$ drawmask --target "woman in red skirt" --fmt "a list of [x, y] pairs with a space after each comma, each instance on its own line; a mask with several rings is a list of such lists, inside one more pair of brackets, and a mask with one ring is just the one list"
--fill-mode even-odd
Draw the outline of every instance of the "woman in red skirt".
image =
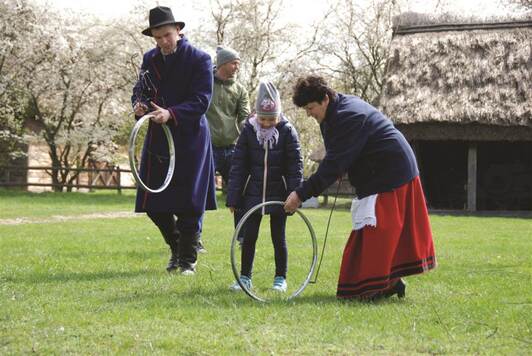
[[404, 298], [406, 286], [400, 277], [424, 272], [434, 268], [436, 264], [432, 235], [424, 196], [419, 177], [419, 172], [413, 151], [403, 135], [395, 128], [390, 120], [375, 108], [358, 97], [337, 93], [328, 86], [321, 76], [307, 76], [298, 80], [294, 88], [293, 101], [296, 106], [304, 108], [308, 116], [314, 117], [320, 126], [326, 149], [326, 154], [317, 171], [288, 197], [285, 203], [285, 210], [292, 213], [304, 201], [312, 196], [318, 196], [336, 180], [347, 172], [350, 182], [355, 188], [359, 201], [358, 208], [353, 214], [353, 228], [344, 251], [338, 284], [337, 297], [373, 300], [394, 295]]

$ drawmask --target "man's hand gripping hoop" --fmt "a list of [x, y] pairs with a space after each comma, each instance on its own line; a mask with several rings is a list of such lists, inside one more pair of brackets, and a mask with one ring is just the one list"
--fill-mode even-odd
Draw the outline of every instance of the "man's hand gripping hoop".
[[140, 177], [135, 162], [135, 145], [138, 133], [144, 122], [149, 121], [154, 115], [148, 114], [143, 116], [137, 121], [132, 130], [129, 141], [129, 161], [132, 173], [135, 180], [142, 189], [151, 193], [158, 193], [164, 191], [169, 185], [175, 169], [175, 149], [171, 132], [166, 124], [162, 124], [162, 128], [165, 134], [168, 143], [169, 155], [169, 165], [165, 180], [161, 186], [156, 189], [152, 189], [145, 184]]

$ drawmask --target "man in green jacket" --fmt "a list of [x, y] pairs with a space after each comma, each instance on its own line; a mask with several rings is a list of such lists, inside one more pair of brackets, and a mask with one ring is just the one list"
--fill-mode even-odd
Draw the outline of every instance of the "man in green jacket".
[[[222, 176], [223, 184], [227, 184], [232, 157], [236, 141], [240, 133], [240, 129], [250, 112], [248, 93], [244, 86], [235, 79], [240, 66], [240, 57], [238, 52], [228, 47], [224, 47], [218, 46], [216, 54], [216, 65], [214, 73], [214, 79], [213, 94], [210, 106], [206, 114], [210, 129], [214, 160], [215, 164], [215, 170]], [[234, 215], [236, 225], [243, 213], [237, 210]]]
[[206, 114], [210, 130], [216, 171], [221, 175], [224, 183], [227, 183], [228, 175], [235, 142], [239, 135], [240, 131], [240, 127], [249, 114], [249, 104], [248, 93], [242, 84], [234, 79], [240, 67], [240, 58], [238, 53], [234, 50], [228, 47], [223, 47], [219, 46], [217, 49], [213, 93], [210, 106]]

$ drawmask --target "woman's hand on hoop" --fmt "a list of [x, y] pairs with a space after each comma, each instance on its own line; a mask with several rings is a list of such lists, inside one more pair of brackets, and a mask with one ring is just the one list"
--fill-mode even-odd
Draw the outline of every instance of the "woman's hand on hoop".
[[136, 116], [141, 116], [145, 115], [148, 110], [148, 108], [145, 104], [140, 102], [136, 102], [134, 106], [134, 112]]
[[152, 101], [151, 104], [155, 109], [155, 110], [151, 112], [153, 116], [151, 120], [157, 123], [162, 124], [166, 123], [171, 117], [171, 115], [169, 111], [159, 106]]
[[285, 202], [284, 207], [285, 212], [290, 213], [294, 213], [301, 204], [301, 201], [299, 197], [295, 191], [293, 191], [288, 197]]

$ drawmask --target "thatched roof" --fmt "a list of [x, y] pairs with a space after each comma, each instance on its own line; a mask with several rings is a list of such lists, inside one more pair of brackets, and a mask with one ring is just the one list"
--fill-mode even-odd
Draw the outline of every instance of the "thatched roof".
[[392, 41], [383, 91], [380, 102], [381, 109], [397, 124], [401, 126], [417, 123], [434, 124], [432, 123], [490, 125], [532, 128], [532, 20], [523, 20], [500, 23], [436, 24], [396, 27]]

